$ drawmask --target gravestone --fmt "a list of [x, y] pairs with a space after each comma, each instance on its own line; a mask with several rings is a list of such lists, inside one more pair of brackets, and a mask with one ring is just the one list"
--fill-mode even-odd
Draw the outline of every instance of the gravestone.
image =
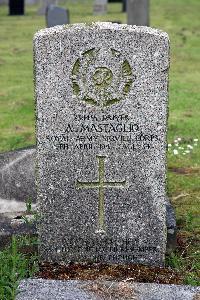
[[0, 0], [0, 5], [6, 5], [4, 4], [8, 5], [8, 0]]
[[24, 0], [9, 0], [9, 15], [24, 15]]
[[127, 24], [131, 25], [144, 26], [149, 26], [149, 0], [127, 0]]
[[39, 3], [39, 0], [25, 0], [25, 4], [28, 5], [35, 5]]
[[94, 2], [93, 11], [94, 15], [102, 15], [107, 13], [107, 0], [95, 0]]
[[69, 11], [63, 8], [52, 5], [50, 5], [47, 7], [46, 14], [46, 21], [47, 27], [52, 27], [58, 25], [69, 24]]
[[41, 217], [38, 227], [41, 244], [39, 249], [41, 260], [57, 262], [82, 262], [135, 263], [163, 266], [166, 249], [166, 211], [165, 204], [166, 138], [168, 91], [169, 45], [168, 35], [156, 29], [108, 23], [94, 23], [90, 25], [80, 24], [56, 27], [39, 31], [34, 37], [35, 74], [37, 110], [37, 176], [38, 198]]
[[55, 0], [40, 0], [40, 6], [38, 10], [38, 14], [40, 15], [44, 15], [46, 12], [48, 6], [51, 5], [57, 5], [57, 1]]
[[127, 10], [127, 0], [123, 0], [122, 5], [122, 12], [126, 12]]

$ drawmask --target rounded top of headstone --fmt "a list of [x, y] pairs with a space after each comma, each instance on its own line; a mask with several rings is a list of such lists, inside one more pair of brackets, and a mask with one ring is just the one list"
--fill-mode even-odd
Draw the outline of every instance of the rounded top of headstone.
[[122, 24], [115, 23], [109, 22], [94, 22], [92, 23], [85, 23], [71, 24], [46, 28], [39, 31], [34, 35], [34, 39], [41, 38], [47, 36], [55, 35], [57, 34], [61, 34], [67, 31], [76, 31], [83, 30], [87, 31], [92, 29], [97, 31], [102, 30], [123, 31], [130, 32], [134, 32], [142, 35], [145, 34], [153, 35], [158, 37], [163, 38], [168, 40], [169, 38], [167, 33], [161, 30], [152, 28], [151, 27], [141, 26]]

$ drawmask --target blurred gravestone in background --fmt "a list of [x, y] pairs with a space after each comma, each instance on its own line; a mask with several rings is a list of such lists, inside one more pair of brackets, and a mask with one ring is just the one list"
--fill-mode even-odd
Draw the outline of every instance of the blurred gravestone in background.
[[24, 15], [24, 0], [9, 0], [9, 15]]
[[53, 5], [57, 5], [58, 3], [58, 1], [54, 0], [40, 0], [40, 8], [38, 10], [38, 14], [40, 15], [44, 15], [46, 12], [48, 6], [52, 4]]
[[46, 14], [46, 24], [48, 28], [51, 27], [58, 25], [69, 24], [69, 11], [63, 8], [52, 5], [50, 5], [47, 7]]
[[8, 4], [8, 0], [0, 0], [0, 5]]
[[127, 0], [127, 24], [130, 25], [145, 26], [149, 26], [149, 0]]
[[127, 10], [127, 0], [122, 0], [122, 12], [126, 12]]
[[39, 3], [39, 0], [25, 0], [25, 4], [28, 5], [35, 5]]
[[94, 2], [93, 11], [94, 15], [102, 15], [107, 13], [107, 0], [95, 0]]

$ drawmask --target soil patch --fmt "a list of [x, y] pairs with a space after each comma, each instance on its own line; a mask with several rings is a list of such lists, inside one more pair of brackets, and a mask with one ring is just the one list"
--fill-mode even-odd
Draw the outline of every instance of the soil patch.
[[66, 280], [95, 280], [99, 279], [106, 280], [112, 280], [130, 282], [132, 281], [137, 282], [141, 282], [169, 284], [183, 284], [183, 275], [169, 268], [150, 267], [146, 266], [129, 264], [131, 265], [111, 265], [99, 263], [88, 264], [83, 264], [73, 263], [66, 265], [62, 265], [55, 263], [41, 263], [39, 271], [37, 277], [45, 279]]

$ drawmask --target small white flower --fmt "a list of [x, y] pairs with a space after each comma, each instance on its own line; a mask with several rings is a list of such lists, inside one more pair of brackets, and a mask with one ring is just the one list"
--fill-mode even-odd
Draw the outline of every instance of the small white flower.
[[189, 145], [186, 146], [190, 149], [193, 149], [193, 146]]
[[182, 147], [178, 147], [178, 149], [183, 150], [185, 149]]
[[184, 153], [183, 151], [183, 155], [186, 155], [185, 151]]
[[195, 143], [194, 146], [197, 146], [197, 143]]
[[177, 147], [180, 145], [177, 143], [174, 145]]
[[173, 145], [169, 144], [168, 143], [168, 147], [171, 147]]
[[177, 138], [178, 141], [181, 141], [181, 138]]
[[174, 143], [177, 143], [178, 141], [179, 140], [174, 140]]
[[185, 153], [190, 153], [190, 151], [188, 150], [186, 150]]
[[195, 137], [194, 142], [198, 142], [198, 138], [197, 140]]
[[174, 149], [173, 151], [174, 155], [178, 155], [178, 150]]

